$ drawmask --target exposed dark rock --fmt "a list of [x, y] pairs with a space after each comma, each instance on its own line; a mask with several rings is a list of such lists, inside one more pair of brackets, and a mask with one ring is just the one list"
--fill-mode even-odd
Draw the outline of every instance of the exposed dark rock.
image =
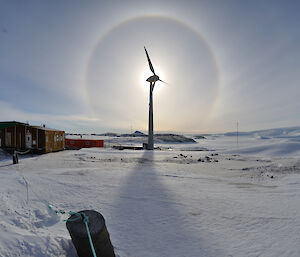
[[128, 134], [122, 134], [119, 136], [124, 137], [147, 137], [147, 135], [139, 131], [135, 131], [134, 133]]
[[154, 137], [154, 142], [159, 143], [196, 143], [196, 141], [194, 139], [186, 137], [182, 135], [172, 134], [155, 134]]
[[117, 133], [107, 132], [106, 133], [98, 134], [98, 136], [104, 136], [115, 137], [119, 136]]

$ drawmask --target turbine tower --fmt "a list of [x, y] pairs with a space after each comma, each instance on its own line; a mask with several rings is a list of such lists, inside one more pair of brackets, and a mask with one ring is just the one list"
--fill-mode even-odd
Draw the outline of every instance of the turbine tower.
[[144, 47], [148, 61], [151, 72], [152, 70], [153, 75], [148, 78], [147, 79], [146, 81], [150, 83], [149, 105], [149, 114], [148, 133], [148, 139], [147, 150], [152, 150], [154, 149], [153, 130], [153, 92], [155, 84], [158, 80], [164, 83], [166, 83], [158, 78], [160, 77], [156, 75], [154, 69], [147, 51], [145, 47]]

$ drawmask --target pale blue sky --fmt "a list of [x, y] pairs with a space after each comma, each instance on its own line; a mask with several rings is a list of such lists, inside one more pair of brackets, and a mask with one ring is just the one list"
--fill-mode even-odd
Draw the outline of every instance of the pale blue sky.
[[0, 120], [28, 121], [32, 124], [42, 124], [72, 132], [91, 132], [147, 130], [148, 116], [148, 94], [149, 86], [145, 80], [150, 74], [143, 46], [146, 45], [156, 72], [170, 85], [157, 83], [154, 94], [154, 127], [156, 131], [195, 132], [218, 132], [235, 130], [237, 120], [241, 130], [249, 130], [300, 125], [300, 90], [299, 85], [300, 51], [300, 30], [299, 1], [132, 1], [28, 1], [0, 0]]

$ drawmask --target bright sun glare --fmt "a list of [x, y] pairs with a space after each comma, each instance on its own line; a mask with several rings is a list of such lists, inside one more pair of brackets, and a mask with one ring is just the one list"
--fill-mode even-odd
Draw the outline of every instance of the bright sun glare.
[[[145, 90], [149, 91], [149, 82], [146, 81], [147, 78], [153, 75], [153, 74], [148, 67], [146, 67], [140, 72], [139, 85], [141, 85]], [[155, 68], [155, 72], [159, 77], [162, 80], [166, 82], [168, 82], [166, 76], [165, 78], [165, 73], [160, 69], [156, 67]], [[162, 82], [158, 81], [155, 85], [155, 91], [159, 91], [163, 89], [163, 85], [164, 85]]]

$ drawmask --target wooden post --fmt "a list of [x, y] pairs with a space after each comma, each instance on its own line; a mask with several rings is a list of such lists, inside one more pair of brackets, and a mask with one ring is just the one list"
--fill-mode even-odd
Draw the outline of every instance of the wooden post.
[[[88, 225], [94, 247], [97, 257], [115, 257], [115, 255], [105, 223], [104, 217], [100, 213], [93, 210], [84, 210], [77, 213], [83, 213], [87, 216], [89, 220]], [[85, 224], [82, 219], [75, 219], [79, 217], [73, 214], [67, 221], [66, 225], [71, 237], [73, 243], [76, 249], [78, 257], [93, 257], [93, 255], [90, 244]]]
[[13, 164], [17, 164], [18, 162], [18, 153], [15, 151], [14, 150], [13, 157]]

